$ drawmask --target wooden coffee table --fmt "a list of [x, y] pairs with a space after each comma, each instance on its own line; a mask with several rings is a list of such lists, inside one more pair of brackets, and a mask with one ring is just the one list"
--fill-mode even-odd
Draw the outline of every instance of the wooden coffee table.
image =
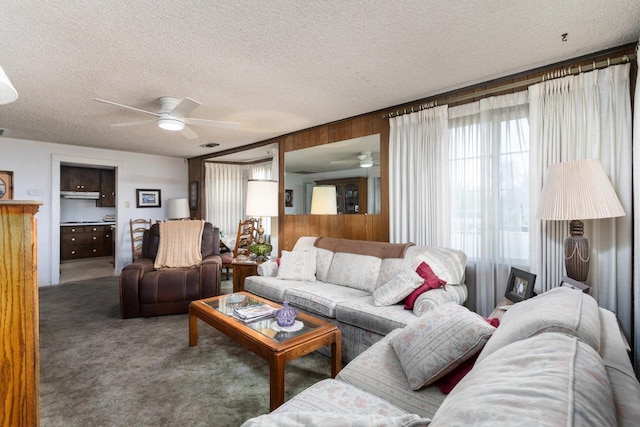
[[[235, 306], [228, 301], [228, 294], [191, 302], [189, 306], [189, 346], [196, 346], [198, 341], [198, 319], [202, 320], [252, 352], [268, 361], [270, 368], [270, 412], [284, 403], [285, 395], [284, 388], [285, 366], [286, 362], [307, 354], [328, 345], [331, 345], [331, 374], [334, 378], [341, 369], [341, 331], [334, 325], [300, 312], [295, 319], [303, 323], [303, 328], [296, 332], [275, 331], [271, 326], [275, 319], [271, 317], [248, 323], [244, 323], [231, 315]], [[247, 297], [250, 304], [262, 302], [277, 308], [282, 307], [278, 304], [246, 292], [238, 292]]]

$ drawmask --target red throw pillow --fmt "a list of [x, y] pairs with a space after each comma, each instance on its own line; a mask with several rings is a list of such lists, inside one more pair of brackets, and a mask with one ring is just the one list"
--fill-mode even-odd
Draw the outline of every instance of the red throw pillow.
[[[437, 382], [439, 390], [444, 394], [450, 393], [453, 389], [468, 373], [473, 367], [480, 353], [479, 351], [474, 355], [463, 362], [451, 372], [447, 374], [439, 380]], [[499, 326], [499, 318], [484, 318], [485, 321], [496, 328]]]
[[407, 310], [412, 310], [415, 302], [419, 295], [431, 289], [430, 285], [428, 284], [423, 284], [413, 291], [412, 291], [410, 295], [405, 298], [404, 303], [405, 304], [404, 309]]
[[441, 286], [445, 286], [446, 282], [438, 277], [427, 263], [423, 261], [417, 268], [416, 271], [424, 280], [424, 284], [429, 284], [431, 289], [436, 289]]
[[408, 310], [412, 310], [416, 299], [423, 293], [431, 289], [436, 289], [447, 284], [435, 274], [427, 263], [423, 262], [417, 267], [416, 271], [424, 280], [423, 285], [414, 290], [410, 295], [405, 298], [404, 302], [405, 306], [404, 309]]
[[453, 389], [467, 374], [472, 368], [480, 353], [480, 351], [462, 363], [452, 371], [437, 381], [438, 389], [444, 394], [449, 394]]

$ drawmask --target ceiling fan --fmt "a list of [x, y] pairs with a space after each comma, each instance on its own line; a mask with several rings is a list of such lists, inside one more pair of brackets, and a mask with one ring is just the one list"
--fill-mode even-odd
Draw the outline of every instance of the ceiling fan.
[[374, 161], [371, 154], [371, 151], [363, 151], [353, 159], [341, 160], [337, 160], [331, 161], [331, 164], [345, 164], [349, 165], [354, 164], [359, 164], [360, 167], [366, 168], [371, 167], [375, 164], [377, 165], [381, 164], [377, 161]]
[[112, 105], [155, 116], [157, 118], [150, 120], [111, 124], [119, 127], [145, 125], [155, 123], [162, 129], [170, 131], [178, 131], [188, 139], [195, 139], [199, 136], [186, 125], [192, 125], [238, 129], [241, 125], [238, 123], [185, 117], [201, 104], [193, 99], [187, 98], [180, 99], [172, 97], [164, 96], [159, 98], [160, 108], [157, 112], [152, 112], [106, 100], [97, 98], [92, 98], [92, 100]]

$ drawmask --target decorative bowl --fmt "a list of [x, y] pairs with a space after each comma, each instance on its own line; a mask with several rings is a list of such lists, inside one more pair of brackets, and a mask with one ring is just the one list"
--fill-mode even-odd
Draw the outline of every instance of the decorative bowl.
[[239, 305], [245, 302], [246, 298], [246, 296], [242, 294], [233, 293], [228, 295], [226, 299], [226, 303], [229, 304]]
[[284, 327], [292, 326], [295, 322], [296, 317], [299, 311], [289, 306], [289, 301], [284, 301], [284, 306], [280, 309], [275, 312], [274, 316], [279, 326]]

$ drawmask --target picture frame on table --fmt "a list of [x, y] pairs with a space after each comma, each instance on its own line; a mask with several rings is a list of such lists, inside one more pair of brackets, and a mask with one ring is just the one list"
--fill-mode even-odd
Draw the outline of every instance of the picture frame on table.
[[585, 283], [577, 281], [566, 276], [561, 279], [560, 287], [566, 287], [584, 292], [585, 293], [590, 294], [591, 292], [591, 287]]
[[531, 298], [534, 294], [534, 286], [537, 275], [512, 267], [509, 276], [505, 297], [515, 303]]
[[198, 208], [198, 181], [191, 181], [189, 184], [189, 209], [192, 210], [197, 210]]
[[161, 207], [161, 190], [157, 189], [136, 189], [136, 208], [150, 208]]

